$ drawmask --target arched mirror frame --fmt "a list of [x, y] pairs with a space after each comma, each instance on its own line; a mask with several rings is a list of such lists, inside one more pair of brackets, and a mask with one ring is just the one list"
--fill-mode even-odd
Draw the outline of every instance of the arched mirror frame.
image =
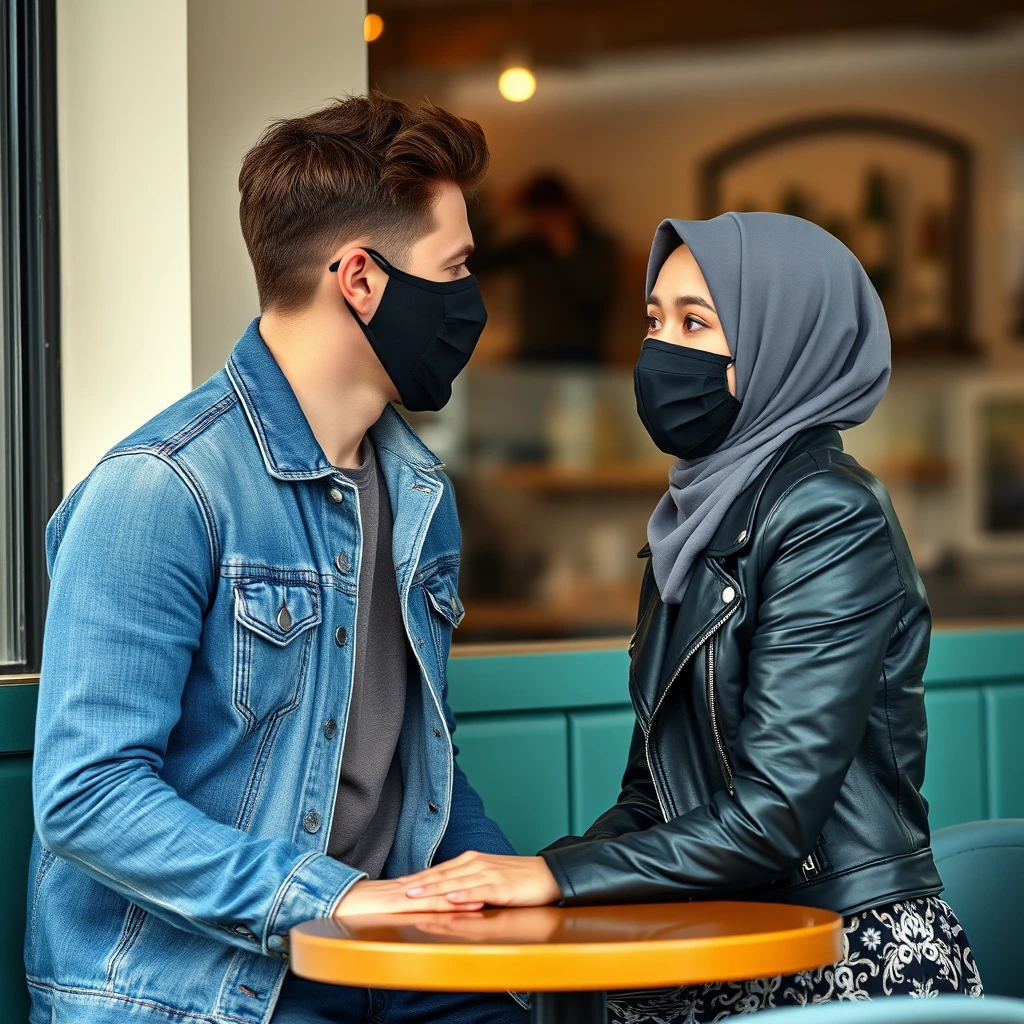
[[876, 114], [849, 113], [814, 116], [784, 122], [748, 134], [715, 151], [703, 160], [699, 169], [699, 192], [702, 216], [706, 218], [721, 214], [721, 184], [724, 174], [735, 166], [770, 149], [816, 137], [834, 134], [875, 134], [914, 143], [938, 152], [948, 159], [951, 165], [952, 203], [950, 214], [950, 269], [952, 283], [950, 310], [953, 323], [971, 326], [950, 336], [949, 346], [962, 352], [971, 351], [973, 335], [973, 275], [972, 242], [973, 154], [968, 144], [958, 137], [920, 122]]

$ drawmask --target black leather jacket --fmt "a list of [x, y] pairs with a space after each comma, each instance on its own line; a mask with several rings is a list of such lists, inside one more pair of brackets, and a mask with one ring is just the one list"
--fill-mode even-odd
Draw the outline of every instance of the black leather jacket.
[[902, 898], [938, 893], [942, 887], [930, 853], [927, 805], [920, 792], [925, 767], [926, 727], [922, 680], [929, 646], [930, 616], [927, 598], [885, 488], [843, 451], [837, 430], [817, 427], [798, 436], [734, 503], [694, 572], [680, 607], [662, 603], [649, 564], [642, 588], [638, 628], [631, 644], [630, 693], [637, 719], [621, 796], [584, 836], [565, 838], [543, 853], [569, 904], [724, 898], [772, 900], [824, 907], [845, 915]]

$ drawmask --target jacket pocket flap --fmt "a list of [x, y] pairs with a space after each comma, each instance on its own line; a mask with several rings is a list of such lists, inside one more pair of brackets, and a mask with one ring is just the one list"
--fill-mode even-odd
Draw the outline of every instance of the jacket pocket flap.
[[459, 626], [465, 615], [464, 607], [458, 595], [453, 577], [445, 575], [427, 577], [424, 583], [428, 599], [433, 609], [455, 628]]
[[239, 623], [275, 645], [283, 647], [301, 634], [321, 621], [318, 590], [313, 586], [291, 583], [286, 584], [268, 580], [257, 580], [235, 583], [235, 617]]

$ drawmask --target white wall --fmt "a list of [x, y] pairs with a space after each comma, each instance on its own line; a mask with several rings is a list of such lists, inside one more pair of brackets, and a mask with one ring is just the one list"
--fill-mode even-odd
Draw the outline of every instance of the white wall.
[[65, 488], [70, 490], [111, 446], [223, 365], [227, 352], [257, 309], [251, 271], [238, 228], [236, 178], [241, 157], [268, 119], [293, 114], [338, 95], [366, 90], [366, 51], [361, 29], [365, 0], [62, 0], [58, 0], [59, 153], [62, 248], [62, 372]]
[[209, 0], [193, 0], [189, 4], [189, 64], [192, 266], [192, 359], [194, 384], [199, 384], [222, 367], [231, 347], [259, 308], [252, 272], [239, 228], [237, 178], [242, 158], [268, 121], [319, 106], [333, 97], [365, 91], [367, 76], [366, 46], [361, 35], [366, 0]]
[[160, 4], [135, 0], [58, 0], [58, 84], [62, 299], [62, 364], [64, 476], [66, 490], [82, 478], [109, 447], [187, 390], [191, 384], [189, 244], [187, 38], [185, 0], [165, 0]]

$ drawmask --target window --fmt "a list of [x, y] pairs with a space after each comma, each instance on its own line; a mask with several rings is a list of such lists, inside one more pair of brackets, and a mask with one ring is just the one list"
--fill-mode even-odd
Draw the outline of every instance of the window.
[[39, 668], [46, 597], [45, 524], [60, 498], [59, 271], [57, 200], [55, 52], [55, 0], [0, 0], [0, 270], [0, 315], [3, 333], [0, 342], [0, 673], [34, 672]]

